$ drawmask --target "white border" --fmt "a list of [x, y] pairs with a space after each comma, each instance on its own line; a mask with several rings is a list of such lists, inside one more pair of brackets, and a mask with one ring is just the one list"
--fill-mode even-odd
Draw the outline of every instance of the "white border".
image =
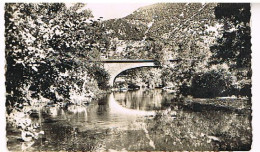
[[3, 151], [7, 151], [6, 142], [6, 136], [5, 131], [6, 127], [5, 114], [5, 78], [4, 74], [5, 72], [4, 68], [5, 62], [5, 53], [4, 33], [4, 3], [1, 2], [0, 5], [0, 151], [5, 152]]
[[257, 100], [260, 99], [260, 94], [259, 89], [260, 91], [259, 85], [260, 79], [260, 71], [258, 66], [260, 65], [260, 58], [259, 60], [260, 54], [260, 28], [260, 23], [259, 19], [260, 13], [260, 3], [255, 3], [251, 5], [253, 6], [252, 7], [251, 11], [252, 15], [251, 19], [252, 27], [251, 25], [252, 33], [251, 35], [252, 37], [251, 43], [252, 41], [252, 66], [253, 70], [252, 83], [252, 87], [253, 101], [252, 105], [253, 111], [253, 118], [252, 122], [253, 126], [253, 139], [252, 150], [250, 151], [254, 151], [256, 152], [260, 150], [259, 136], [260, 134], [260, 115], [259, 117], [260, 110], [258, 109], [260, 106], [260, 101]]

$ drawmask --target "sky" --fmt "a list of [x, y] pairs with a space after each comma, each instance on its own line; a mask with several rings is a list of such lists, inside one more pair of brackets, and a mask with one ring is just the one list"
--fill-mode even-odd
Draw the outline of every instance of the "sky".
[[[103, 20], [105, 20], [117, 18], [121, 18], [126, 16], [130, 14], [139, 8], [145, 6], [153, 4], [154, 3], [90, 3], [85, 7], [91, 10], [94, 17], [96, 19], [100, 17], [103, 17]], [[69, 6], [74, 4], [67, 4]]]

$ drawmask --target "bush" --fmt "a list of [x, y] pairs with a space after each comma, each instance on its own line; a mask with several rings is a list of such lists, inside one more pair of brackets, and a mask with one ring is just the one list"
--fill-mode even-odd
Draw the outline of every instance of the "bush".
[[253, 97], [252, 96], [251, 87], [253, 86], [250, 84], [245, 84], [240, 90], [239, 94], [242, 96], [247, 96], [249, 98]]
[[229, 89], [231, 86], [231, 81], [229, 78], [225, 78], [225, 77], [224, 73], [218, 71], [212, 70], [205, 73], [196, 74], [193, 78], [190, 90], [190, 94], [195, 97], [204, 98], [211, 98], [224, 95]]

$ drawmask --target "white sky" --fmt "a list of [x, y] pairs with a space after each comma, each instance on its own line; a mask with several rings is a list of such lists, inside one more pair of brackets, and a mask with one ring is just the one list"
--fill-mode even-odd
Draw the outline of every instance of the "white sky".
[[143, 6], [150, 5], [151, 3], [115, 3], [114, 4], [110, 3], [91, 3], [87, 4], [87, 7], [91, 9], [93, 14], [95, 18], [97, 18], [101, 16], [104, 17], [104, 20], [109, 19], [117, 18], [121, 18], [126, 16], [130, 14], [137, 9]]
[[[121, 18], [126, 16], [130, 14], [139, 8], [145, 6], [153, 4], [154, 3], [95, 3], [91, 2], [93, 3], [87, 3], [86, 9], [87, 8], [89, 8], [94, 16], [94, 18], [104, 17], [103, 18], [103, 20], [118, 18]], [[67, 6], [74, 5], [72, 4], [67, 4]]]

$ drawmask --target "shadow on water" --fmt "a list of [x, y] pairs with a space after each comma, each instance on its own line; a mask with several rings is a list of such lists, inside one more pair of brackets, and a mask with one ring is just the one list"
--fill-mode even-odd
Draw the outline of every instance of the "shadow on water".
[[[173, 101], [174, 96], [166, 93], [159, 89], [144, 91], [145, 90], [112, 93], [105, 96], [97, 101], [94, 101], [87, 106], [81, 106], [71, 105], [66, 108], [52, 107], [46, 107], [42, 109], [40, 115], [33, 120], [41, 122], [41, 129], [45, 132], [44, 137], [35, 141], [25, 149], [27, 150], [100, 150], [181, 150], [246, 150], [250, 148], [251, 142], [251, 129], [250, 116], [246, 114], [239, 114], [230, 112], [214, 110], [210, 111], [204, 109], [195, 111], [186, 107], [179, 101]], [[30, 143], [21, 142], [17, 141], [16, 137], [19, 132], [11, 128], [7, 130], [9, 150], [22, 150], [22, 145]]]

